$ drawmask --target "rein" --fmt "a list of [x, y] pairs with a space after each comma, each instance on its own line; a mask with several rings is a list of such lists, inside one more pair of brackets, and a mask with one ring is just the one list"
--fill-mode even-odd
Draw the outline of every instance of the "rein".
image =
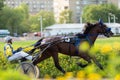
[[89, 43], [91, 47], [93, 43], [89, 38], [89, 36], [86, 36], [86, 39]]

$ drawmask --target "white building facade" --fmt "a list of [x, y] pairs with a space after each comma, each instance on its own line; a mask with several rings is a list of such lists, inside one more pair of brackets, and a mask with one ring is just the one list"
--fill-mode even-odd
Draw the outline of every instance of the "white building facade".
[[[44, 36], [50, 36], [61, 35], [74, 34], [79, 33], [83, 33], [84, 25], [86, 24], [54, 24], [54, 25], [47, 27], [44, 31]], [[105, 23], [110, 29], [111, 27], [111, 31], [115, 34], [113, 35], [120, 35], [120, 24], [116, 23]]]

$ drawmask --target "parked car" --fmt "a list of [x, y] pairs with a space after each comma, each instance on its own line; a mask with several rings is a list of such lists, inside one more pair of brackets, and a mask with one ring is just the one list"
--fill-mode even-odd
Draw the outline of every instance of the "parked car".
[[23, 35], [24, 37], [28, 35], [27, 33], [23, 33]]
[[5, 29], [1, 29], [0, 32], [0, 37], [4, 37], [10, 35], [10, 32], [9, 31]]
[[41, 33], [39, 32], [34, 32], [34, 36], [41, 36]]

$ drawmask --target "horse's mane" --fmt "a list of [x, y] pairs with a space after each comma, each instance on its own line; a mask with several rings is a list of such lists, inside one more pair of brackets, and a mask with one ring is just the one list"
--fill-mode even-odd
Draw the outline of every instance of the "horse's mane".
[[82, 34], [88, 34], [88, 33], [91, 29], [95, 27], [96, 24], [94, 24], [87, 22], [85, 26], [84, 27], [84, 33]]
[[87, 22], [85, 26], [84, 25], [83, 34], [79, 33], [78, 33], [74, 36], [78, 36], [79, 38], [83, 38], [87, 35], [85, 34], [88, 34], [90, 30], [96, 26], [96, 24], [94, 24]]

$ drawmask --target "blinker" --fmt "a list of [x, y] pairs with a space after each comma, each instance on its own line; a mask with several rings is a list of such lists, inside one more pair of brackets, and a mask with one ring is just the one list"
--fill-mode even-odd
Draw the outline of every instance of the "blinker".
[[109, 32], [111, 31], [111, 28], [107, 28], [106, 31]]

